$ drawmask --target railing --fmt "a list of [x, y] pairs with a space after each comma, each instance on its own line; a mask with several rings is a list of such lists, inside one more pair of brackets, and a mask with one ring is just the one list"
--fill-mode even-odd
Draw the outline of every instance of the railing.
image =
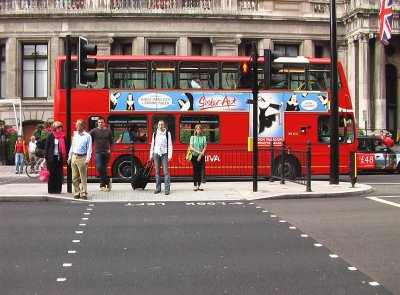
[[[306, 151], [298, 150], [286, 149], [285, 145], [276, 147], [272, 146], [268, 148], [260, 148], [258, 155], [258, 174], [261, 178], [273, 180], [280, 179], [282, 184], [286, 180], [295, 182], [307, 186], [307, 191], [311, 191], [311, 144], [309, 143]], [[246, 150], [248, 149], [214, 149], [208, 148], [206, 155], [206, 175], [208, 179], [230, 179], [239, 178], [251, 180], [253, 176], [253, 153]], [[131, 148], [113, 150], [109, 164], [108, 174], [113, 176], [116, 181], [129, 182], [131, 175], [131, 157], [132, 153]], [[186, 160], [186, 149], [174, 149], [173, 153], [173, 157], [169, 165], [171, 177], [175, 179], [191, 179], [192, 175], [192, 166], [190, 162]], [[133, 173], [136, 173], [149, 158], [149, 150], [134, 150], [133, 169]], [[95, 180], [98, 176], [95, 166], [94, 157], [92, 157], [88, 171], [89, 179]]]
[[205, 11], [212, 10], [223, 11], [227, 10], [232, 11], [258, 11], [259, 7], [259, 0], [0, 0], [0, 12], [7, 13], [13, 13], [36, 12], [43, 13], [43, 11], [61, 12], [66, 10], [70, 12], [77, 10], [81, 12], [95, 12], [114, 11], [114, 12], [126, 10], [138, 10], [142, 11], [147, 10], [174, 10], [178, 9], [189, 10], [201, 10]]

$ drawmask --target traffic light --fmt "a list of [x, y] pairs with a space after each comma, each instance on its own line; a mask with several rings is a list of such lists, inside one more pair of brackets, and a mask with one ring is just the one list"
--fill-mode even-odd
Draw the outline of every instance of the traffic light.
[[89, 44], [87, 39], [83, 37], [79, 37], [78, 52], [78, 83], [81, 85], [87, 85], [88, 82], [96, 82], [98, 78], [96, 71], [90, 71], [90, 69], [95, 69], [97, 66], [97, 59], [92, 57], [90, 58], [88, 57], [89, 55], [94, 56], [97, 54], [97, 45]]
[[276, 52], [272, 51], [269, 49], [265, 49], [264, 52], [264, 62], [265, 70], [264, 68], [265, 75], [264, 77], [265, 89], [277, 88], [281, 88], [278, 86], [278, 84], [283, 81], [283, 80], [280, 73], [279, 73], [283, 66], [282, 64], [278, 64], [273, 61], [278, 58], [283, 56], [283, 52]]
[[252, 79], [251, 78], [250, 70], [250, 66], [248, 62], [243, 62], [240, 66], [239, 79], [239, 83], [238, 88], [251, 88]]

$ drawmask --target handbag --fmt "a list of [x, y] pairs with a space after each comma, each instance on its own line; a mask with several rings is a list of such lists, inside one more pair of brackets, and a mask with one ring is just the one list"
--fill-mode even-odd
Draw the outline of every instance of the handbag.
[[47, 169], [44, 169], [40, 171], [39, 176], [39, 180], [42, 182], [47, 182], [49, 181], [50, 173]]
[[192, 157], [192, 151], [190, 150], [190, 146], [188, 146], [186, 156], [186, 160], [191, 161]]

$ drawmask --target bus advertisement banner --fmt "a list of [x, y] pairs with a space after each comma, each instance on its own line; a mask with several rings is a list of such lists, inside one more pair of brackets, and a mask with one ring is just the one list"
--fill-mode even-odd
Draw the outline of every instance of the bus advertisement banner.
[[[329, 109], [328, 94], [321, 92], [296, 92], [292, 93], [282, 92], [261, 92], [258, 96], [258, 125], [258, 144], [269, 146], [273, 140], [275, 145], [281, 145], [284, 139], [284, 112], [328, 112]], [[249, 121], [250, 131], [250, 137], [253, 137], [253, 112], [250, 111]]]
[[151, 92], [147, 91], [114, 91], [110, 90], [110, 111], [191, 111], [230, 112], [234, 111], [248, 112], [250, 107], [248, 103], [251, 93], [233, 92], [191, 92], [169, 91], [155, 91]]

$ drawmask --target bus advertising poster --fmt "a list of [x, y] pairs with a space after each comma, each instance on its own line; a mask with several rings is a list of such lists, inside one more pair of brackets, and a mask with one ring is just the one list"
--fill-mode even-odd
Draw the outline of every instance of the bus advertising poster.
[[213, 112], [234, 111], [249, 112], [249, 104], [246, 102], [249, 100], [251, 93], [233, 92], [190, 92], [168, 91], [153, 92], [137, 91], [114, 91], [110, 90], [110, 111], [208, 111]]
[[[328, 94], [319, 92], [296, 92], [292, 93], [280, 92], [263, 92], [258, 94], [258, 141], [259, 145], [265, 145], [270, 146], [272, 139], [276, 145], [281, 145], [284, 139], [284, 113], [296, 111], [301, 112], [328, 112], [329, 109]], [[250, 120], [249, 124], [250, 128], [250, 137], [253, 137], [253, 112], [250, 110]]]

